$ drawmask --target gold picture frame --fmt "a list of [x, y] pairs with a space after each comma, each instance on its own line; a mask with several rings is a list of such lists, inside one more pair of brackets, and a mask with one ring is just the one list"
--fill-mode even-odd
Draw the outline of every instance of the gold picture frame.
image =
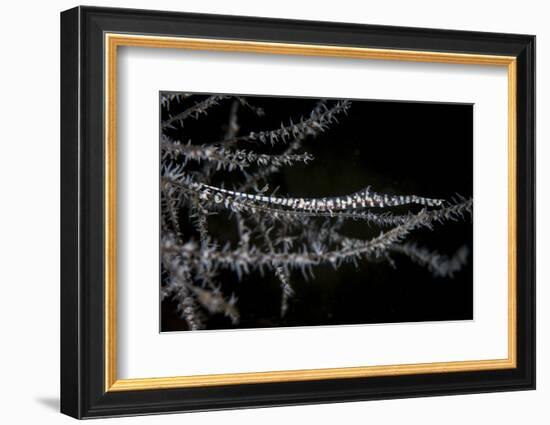
[[[105, 133], [106, 171], [105, 202], [106, 208], [105, 217], [106, 263], [105, 288], [105, 391], [118, 391], [158, 389], [309, 380], [333, 379], [429, 373], [488, 370], [516, 368], [516, 255], [515, 251], [516, 241], [516, 131], [516, 58], [511, 56], [501, 56], [455, 53], [325, 46], [208, 39], [167, 37], [105, 33], [105, 66], [106, 80], [105, 91], [107, 124]], [[116, 172], [116, 122], [117, 52], [119, 47], [140, 47], [275, 54], [351, 58], [369, 60], [386, 60], [494, 66], [506, 67], [508, 75], [508, 223], [508, 277], [508, 358], [502, 359], [355, 367], [279, 371], [187, 376], [117, 379], [116, 370]]]

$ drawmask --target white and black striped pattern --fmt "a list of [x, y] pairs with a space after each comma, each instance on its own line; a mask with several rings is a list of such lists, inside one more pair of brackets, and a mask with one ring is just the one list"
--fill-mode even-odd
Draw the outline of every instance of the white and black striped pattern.
[[225, 189], [200, 183], [192, 183], [194, 190], [202, 192], [203, 196], [208, 197], [211, 195], [215, 198], [215, 194], [222, 194], [236, 199], [245, 200], [258, 204], [270, 205], [293, 210], [324, 212], [325, 211], [337, 211], [356, 210], [368, 208], [378, 208], [391, 207], [410, 204], [417, 204], [425, 206], [441, 206], [444, 201], [437, 199], [426, 198], [415, 195], [398, 196], [378, 194], [367, 189], [348, 195], [335, 197], [317, 198], [287, 198], [244, 193]]

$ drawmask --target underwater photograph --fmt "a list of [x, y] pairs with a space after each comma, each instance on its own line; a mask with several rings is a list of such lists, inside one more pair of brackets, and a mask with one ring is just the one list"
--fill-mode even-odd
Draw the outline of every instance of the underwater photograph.
[[473, 320], [473, 104], [354, 99], [292, 97], [162, 91], [159, 96], [160, 271], [159, 275], [161, 332], [207, 330]]

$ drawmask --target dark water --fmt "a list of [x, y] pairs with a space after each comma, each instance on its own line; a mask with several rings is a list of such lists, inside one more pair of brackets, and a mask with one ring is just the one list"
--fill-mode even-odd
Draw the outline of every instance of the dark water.
[[[348, 114], [340, 115], [338, 124], [316, 138], [305, 142], [304, 150], [314, 155], [315, 160], [306, 165], [297, 163], [270, 177], [270, 189], [280, 186], [278, 195], [318, 197], [352, 193], [367, 186], [378, 192], [393, 194], [414, 194], [434, 198], [448, 199], [457, 194], [471, 198], [473, 187], [473, 105], [354, 100]], [[469, 216], [465, 221], [451, 222], [436, 226], [433, 231], [425, 229], [415, 231], [409, 239], [421, 245], [451, 256], [463, 244], [470, 248], [469, 264], [452, 278], [436, 278], [425, 268], [412, 263], [410, 259], [399, 254], [392, 254], [396, 268], [385, 262], [361, 262], [358, 268], [351, 264], [344, 265], [336, 271], [327, 265], [314, 268], [315, 278], [306, 280], [299, 271], [292, 272], [291, 283], [297, 295], [290, 301], [288, 314], [281, 320], [279, 281], [270, 273], [253, 273], [238, 281], [232, 272], [225, 272], [218, 277], [224, 293], [236, 293], [241, 317], [240, 328], [456, 320], [473, 319], [472, 226]], [[265, 110], [266, 116], [260, 118], [245, 108], [240, 108], [239, 117], [240, 133], [277, 128], [291, 118], [296, 123], [302, 115], [306, 117], [319, 99], [246, 96], [250, 103]], [[210, 142], [220, 139], [228, 119], [231, 100], [226, 100], [198, 120], [187, 120], [184, 133], [167, 133], [182, 140]], [[209, 230], [217, 239], [236, 241], [236, 224], [226, 214], [209, 218]], [[176, 314], [174, 302], [166, 301], [161, 305], [162, 331], [185, 330], [185, 322]], [[346, 223], [341, 232], [357, 238], [368, 238], [379, 234], [381, 229], [357, 221]], [[234, 328], [231, 322], [222, 315], [210, 316], [208, 329]], [[238, 173], [229, 174], [220, 173], [218, 184], [224, 181], [229, 188]], [[259, 147], [258, 152], [277, 153], [281, 148]], [[182, 221], [184, 231], [193, 232], [192, 226]], [[204, 97], [197, 96], [190, 104]], [[419, 209], [409, 206], [405, 211]]]

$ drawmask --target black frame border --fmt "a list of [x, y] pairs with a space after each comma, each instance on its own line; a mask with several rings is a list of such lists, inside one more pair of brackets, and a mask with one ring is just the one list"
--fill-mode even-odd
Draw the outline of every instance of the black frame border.
[[[61, 13], [61, 412], [76, 418], [84, 418], [251, 407], [306, 404], [535, 389], [535, 37], [528, 35], [489, 33], [244, 17], [126, 9], [86, 7], [80, 6]], [[103, 36], [109, 32], [306, 44], [512, 56], [517, 58], [517, 366], [513, 369], [291, 382], [287, 382], [156, 390], [105, 392], [104, 377], [104, 184], [103, 118], [104, 108], [104, 53]]]

